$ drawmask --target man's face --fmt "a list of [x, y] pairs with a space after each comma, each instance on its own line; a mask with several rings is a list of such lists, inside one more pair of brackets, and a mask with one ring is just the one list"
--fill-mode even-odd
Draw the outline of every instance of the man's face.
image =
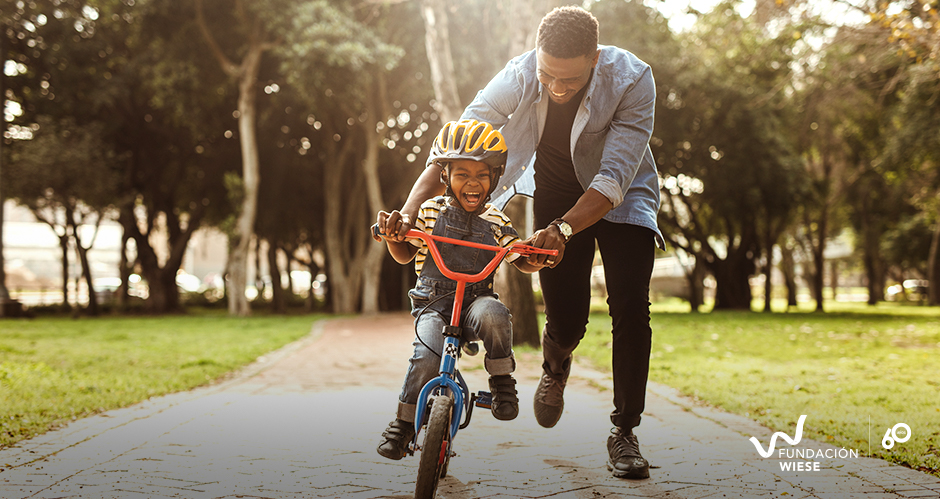
[[481, 206], [491, 186], [491, 168], [485, 163], [471, 160], [461, 159], [450, 162], [449, 171], [451, 189], [454, 193], [457, 201], [466, 212], [474, 212]]
[[592, 69], [598, 62], [599, 50], [592, 56], [581, 56], [569, 59], [564, 59], [553, 57], [541, 49], [537, 49], [537, 75], [540, 82], [548, 89], [550, 98], [556, 103], [561, 104], [567, 103], [589, 82]]

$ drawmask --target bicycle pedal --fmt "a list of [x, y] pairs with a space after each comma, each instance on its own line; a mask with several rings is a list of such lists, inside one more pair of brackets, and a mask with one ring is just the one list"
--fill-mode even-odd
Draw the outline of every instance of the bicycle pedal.
[[492, 405], [492, 393], [482, 390], [478, 392], [475, 402], [475, 406], [488, 409], [491, 409]]

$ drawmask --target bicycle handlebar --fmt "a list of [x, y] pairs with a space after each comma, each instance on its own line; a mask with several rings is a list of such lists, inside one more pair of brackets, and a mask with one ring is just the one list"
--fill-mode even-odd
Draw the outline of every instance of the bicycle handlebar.
[[[544, 254], [557, 257], [558, 251], [545, 249], [519, 243], [514, 244], [508, 248], [478, 243], [429, 234], [412, 228], [406, 235], [406, 239], [418, 238], [426, 243], [434, 260], [443, 274], [450, 279], [460, 282], [474, 283], [482, 280], [492, 273], [507, 253], [516, 253], [522, 256], [527, 256], [535, 254]], [[440, 242], [482, 249], [496, 252], [496, 254], [486, 267], [479, 273], [472, 275], [452, 271], [446, 267], [436, 243]], [[374, 236], [385, 238], [385, 234], [380, 233], [377, 224], [373, 224], [371, 229]]]

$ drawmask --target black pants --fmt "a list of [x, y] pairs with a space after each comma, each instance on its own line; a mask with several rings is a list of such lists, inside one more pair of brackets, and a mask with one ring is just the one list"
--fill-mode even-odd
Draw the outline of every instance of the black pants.
[[[554, 269], [544, 268], [539, 274], [546, 310], [547, 319], [543, 337], [543, 367], [550, 376], [560, 379], [570, 366], [571, 354], [585, 334], [589, 313], [591, 293], [591, 275], [596, 243], [602, 258], [608, 296], [609, 315], [612, 319], [612, 359], [614, 390], [614, 410], [611, 415], [612, 424], [622, 428], [632, 428], [639, 425], [644, 406], [651, 345], [649, 286], [654, 261], [655, 243], [653, 231], [636, 225], [614, 223], [602, 220], [573, 236], [566, 245], [563, 259]], [[535, 206], [536, 227], [544, 227], [570, 209], [567, 203], [553, 204], [536, 199]]]

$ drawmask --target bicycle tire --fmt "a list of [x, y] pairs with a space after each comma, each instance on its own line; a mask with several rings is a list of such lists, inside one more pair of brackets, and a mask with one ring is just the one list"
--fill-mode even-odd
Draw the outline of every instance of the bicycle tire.
[[425, 434], [420, 456], [415, 493], [415, 499], [432, 499], [435, 495], [439, 481], [446, 472], [446, 466], [449, 460], [449, 450], [450, 430], [454, 401], [451, 396], [440, 395], [433, 398], [427, 426], [424, 430]]

